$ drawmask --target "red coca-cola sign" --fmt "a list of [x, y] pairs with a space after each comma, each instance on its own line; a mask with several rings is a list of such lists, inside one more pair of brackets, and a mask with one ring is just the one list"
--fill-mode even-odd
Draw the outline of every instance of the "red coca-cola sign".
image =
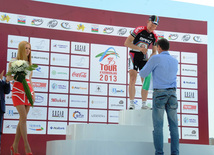
[[72, 73], [72, 77], [75, 77], [86, 78], [87, 74], [86, 72], [82, 72], [78, 73], [74, 72]]

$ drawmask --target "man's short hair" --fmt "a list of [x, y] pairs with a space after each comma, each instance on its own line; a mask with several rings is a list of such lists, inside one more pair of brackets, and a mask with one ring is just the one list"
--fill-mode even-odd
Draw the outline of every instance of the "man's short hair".
[[157, 47], [159, 45], [160, 46], [162, 50], [167, 51], [168, 51], [170, 46], [169, 45], [169, 41], [166, 39], [164, 38], [157, 41]]

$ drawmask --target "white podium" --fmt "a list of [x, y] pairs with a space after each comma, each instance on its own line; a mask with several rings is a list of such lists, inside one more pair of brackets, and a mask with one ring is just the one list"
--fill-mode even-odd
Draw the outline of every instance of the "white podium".
[[[67, 126], [66, 133], [66, 139], [69, 140], [92, 140], [113, 141], [118, 141], [116, 140], [125, 141], [130, 141], [153, 142], [153, 137], [152, 133], [153, 129], [152, 118], [152, 110], [125, 110], [119, 112], [119, 125], [117, 124], [111, 125], [113, 124], [74, 124]], [[164, 118], [164, 142], [168, 143], [169, 132], [168, 127], [166, 116]]]
[[[66, 131], [66, 140], [61, 140], [51, 141], [47, 142], [47, 146], [46, 155], [96, 155], [132, 155], [130, 154], [139, 155], [153, 155], [155, 152], [153, 144], [153, 138], [152, 133], [153, 129], [152, 120], [152, 110], [125, 110], [119, 112], [119, 124], [76, 124], [68, 125]], [[189, 154], [200, 155], [206, 153], [206, 155], [214, 155], [214, 147], [203, 146], [199, 145], [193, 145], [181, 144], [180, 147], [180, 154]], [[170, 155], [170, 145], [168, 141], [169, 134], [167, 118], [165, 113], [164, 122], [164, 130], [163, 128], [164, 136], [164, 149], [165, 155]]]

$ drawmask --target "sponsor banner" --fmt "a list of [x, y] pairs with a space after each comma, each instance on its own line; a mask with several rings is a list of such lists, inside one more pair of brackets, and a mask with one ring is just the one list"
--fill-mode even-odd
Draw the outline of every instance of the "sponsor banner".
[[180, 88], [181, 87], [180, 84], [180, 76], [177, 76], [176, 83], [177, 81], [177, 87]]
[[198, 74], [198, 72], [197, 65], [183, 65], [182, 63], [181, 68], [181, 75], [192, 76], [197, 76]]
[[49, 66], [43, 66], [39, 65], [36, 69], [36, 70], [33, 71], [33, 76], [31, 77], [36, 78], [48, 78], [49, 68]]
[[181, 87], [184, 88], [189, 88], [198, 89], [198, 78], [188, 77], [181, 77]]
[[[104, 25], [93, 23], [89, 23], [72, 21], [68, 21], [64, 20], [47, 18], [41, 17], [30, 16], [17, 14], [2, 12], [0, 12], [1, 17], [0, 18], [0, 23], [8, 24], [25, 26], [32, 27], [36, 27], [48, 29], [53, 29], [66, 31], [70, 31], [83, 33], [87, 33], [101, 35], [108, 35], [122, 37], [128, 37], [130, 33], [129, 32], [135, 28], [108, 25]], [[157, 34], [163, 38], [165, 38], [169, 40], [169, 41], [186, 43], [203, 44], [207, 44], [207, 35], [196, 34], [184, 33], [177, 32], [163, 31], [156, 31]]]
[[39, 38], [30, 37], [31, 49], [31, 50], [44, 51], [49, 51], [50, 40], [49, 39]]
[[89, 70], [87, 69], [79, 69], [71, 68], [70, 80], [86, 81], [90, 80], [89, 79], [89, 75], [88, 77], [89, 73]]
[[68, 107], [68, 95], [56, 94], [49, 94], [49, 106], [57, 106], [64, 107]]
[[108, 111], [108, 122], [114, 123], [118, 123], [119, 121], [119, 111]]
[[39, 120], [46, 120], [47, 118], [47, 107], [34, 107], [30, 109], [28, 115], [27, 119], [28, 117], [28, 119]]
[[126, 85], [117, 85], [109, 84], [109, 96], [121, 96], [126, 97]]
[[70, 105], [68, 106], [73, 107], [88, 108], [88, 96], [84, 96], [74, 95], [70, 95]]
[[122, 110], [126, 109], [126, 98], [119, 98], [109, 97], [109, 103], [108, 101], [109, 105], [109, 109], [115, 109]]
[[66, 108], [49, 108], [48, 111], [48, 120], [56, 120], [67, 121], [67, 119], [68, 109]]
[[6, 134], [15, 134], [16, 133], [16, 129], [19, 121], [17, 120], [4, 120], [3, 123], [3, 133]]
[[90, 83], [90, 94], [93, 95], [105, 95], [106, 97], [107, 93], [107, 84], [94, 83]]
[[51, 51], [54, 52], [69, 53], [70, 53], [70, 42], [68, 41], [55, 40], [51, 40]]
[[73, 94], [71, 93], [76, 94], [88, 94], [88, 83], [80, 82], [70, 82], [70, 93]]
[[51, 60], [50, 64], [52, 65], [61, 66], [67, 66], [68, 68], [69, 64], [70, 59], [69, 61], [70, 56], [67, 54], [61, 54], [51, 53]]
[[35, 64], [49, 65], [49, 53], [42, 52], [32, 51], [31, 53], [32, 63]]
[[107, 109], [107, 98], [106, 97], [102, 97], [90, 96], [90, 99], [89, 108], [94, 108], [103, 109]]
[[88, 110], [86, 109], [69, 109], [69, 121], [82, 121], [86, 122], [88, 119]]
[[199, 140], [199, 129], [197, 128], [192, 128], [182, 127], [182, 139], [197, 140]]
[[89, 43], [85, 43], [75, 42], [71, 42], [71, 52], [72, 54], [76, 54], [89, 55]]
[[182, 114], [182, 126], [191, 126], [198, 127], [198, 115], [186, 115]]
[[178, 51], [169, 51], [169, 54], [173, 57], [178, 60], [179, 64], [180, 62], [180, 52]]
[[35, 99], [34, 106], [47, 106], [47, 93], [35, 93]]
[[207, 36], [205, 35], [192, 34], [188, 33], [173, 32], [163, 31], [157, 31], [158, 35], [160, 32], [164, 32], [164, 38], [168, 39], [169, 41], [178, 42], [188, 43], [203, 44], [207, 43], [208, 39], [207, 41]]
[[21, 41], [25, 41], [29, 42], [29, 37], [23, 36], [12, 35], [8, 35], [8, 47], [11, 48], [17, 48], [18, 50], [18, 46]]
[[27, 121], [27, 133], [30, 134], [46, 134], [46, 121]]
[[182, 113], [199, 114], [198, 113], [198, 103], [196, 102], [182, 102]]
[[181, 53], [181, 63], [196, 64], [197, 64], [197, 53], [182, 52]]
[[69, 68], [57, 67], [52, 67], [51, 65], [50, 70], [50, 78], [56, 79], [60, 79], [61, 80], [62, 79], [69, 80]]
[[66, 132], [67, 122], [48, 122], [48, 129], [47, 133], [53, 135], [66, 135]]
[[118, 46], [112, 46], [95, 44], [91, 44], [91, 51], [90, 72], [94, 74], [90, 74], [90, 80], [95, 82], [99, 82], [118, 83], [122, 83], [122, 84], [126, 83], [127, 72], [126, 71], [126, 65], [123, 63], [127, 61], [126, 53], [126, 47]]
[[[12, 97], [12, 90], [9, 94], [5, 94], [5, 104], [8, 105], [12, 105], [13, 104]], [[12, 86], [11, 87], [12, 89]]]
[[89, 68], [89, 57], [87, 56], [83, 56], [71, 55], [71, 67], [85, 68]]
[[181, 100], [180, 93], [180, 89], [176, 89], [177, 100]]
[[68, 89], [69, 85], [68, 81], [64, 81], [50, 80], [50, 86], [49, 91], [51, 92], [64, 93], [68, 93]]
[[182, 96], [182, 100], [193, 101], [198, 101], [198, 91], [197, 90], [193, 90], [183, 89], [181, 91]]
[[36, 92], [38, 91], [41, 92], [47, 92], [48, 90], [48, 80], [36, 79], [32, 79], [32, 84], [34, 88], [35, 93]]
[[105, 110], [89, 110], [89, 121], [92, 122], [105, 122], [106, 124], [107, 120], [107, 111]]
[[6, 106], [4, 117], [4, 119], [19, 119], [19, 114], [16, 108], [17, 107], [11, 106]]
[[7, 49], [7, 61], [9, 62], [13, 59], [17, 57], [18, 50], [16, 49]]

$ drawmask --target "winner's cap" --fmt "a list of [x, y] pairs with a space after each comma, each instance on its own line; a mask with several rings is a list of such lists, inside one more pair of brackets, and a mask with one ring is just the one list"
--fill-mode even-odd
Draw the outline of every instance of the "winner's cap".
[[154, 24], [158, 25], [159, 21], [159, 17], [154, 15], [153, 15], [149, 17], [149, 20], [153, 22]]

